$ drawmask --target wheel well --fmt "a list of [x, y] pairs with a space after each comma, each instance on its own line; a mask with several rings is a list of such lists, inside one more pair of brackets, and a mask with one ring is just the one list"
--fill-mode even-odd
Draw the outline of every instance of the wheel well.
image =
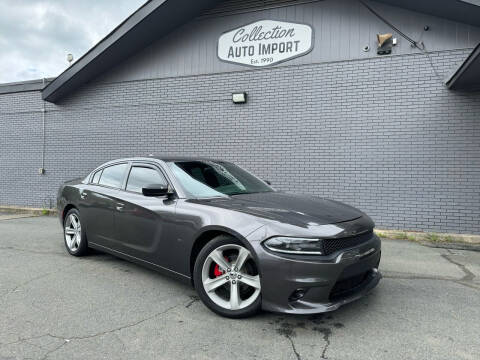
[[76, 208], [75, 206], [71, 204], [67, 204], [64, 208], [63, 210], [62, 217], [62, 223], [66, 222], [65, 221], [65, 217], [68, 212], [69, 211], [73, 208], [77, 209]]
[[193, 271], [196, 259], [202, 248], [210, 241], [216, 237], [220, 235], [224, 235], [233, 236], [226, 232], [218, 230], [210, 230], [203, 233], [195, 240], [190, 256], [190, 273], [193, 285]]

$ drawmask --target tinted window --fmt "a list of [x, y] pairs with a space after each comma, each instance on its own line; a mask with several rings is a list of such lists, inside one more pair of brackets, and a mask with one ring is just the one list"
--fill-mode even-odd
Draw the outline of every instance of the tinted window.
[[109, 166], [111, 167], [104, 168], [100, 178], [99, 184], [102, 185], [118, 188], [122, 188], [125, 172], [128, 165], [126, 164], [118, 164], [120, 165]]
[[162, 184], [167, 185], [167, 182], [164, 176], [162, 175], [155, 169], [146, 167], [134, 166], [131, 170], [128, 180], [126, 190], [141, 193], [142, 189], [145, 185], [154, 184]]
[[203, 197], [212, 196], [212, 190], [218, 195], [218, 193], [229, 195], [246, 194], [250, 193], [269, 192], [274, 191], [268, 185], [251, 174], [237, 166], [231, 163], [220, 161], [201, 160], [203, 161], [182, 161], [169, 164], [175, 174], [176, 178], [180, 181], [187, 192], [194, 197]]
[[184, 189], [187, 193], [189, 197], [199, 198], [206, 197], [220, 197], [225, 196], [223, 193], [216, 191], [210, 187], [199, 181], [195, 179], [188, 173], [180, 167], [175, 163], [168, 163], [170, 166], [176, 178], [182, 185]]
[[100, 178], [102, 171], [103, 170], [98, 170], [94, 175], [92, 179], [92, 183], [93, 183], [97, 184]]

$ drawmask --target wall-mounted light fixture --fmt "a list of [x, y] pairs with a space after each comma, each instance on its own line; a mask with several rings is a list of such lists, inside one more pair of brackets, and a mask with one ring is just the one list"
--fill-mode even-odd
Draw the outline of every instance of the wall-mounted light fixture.
[[233, 103], [238, 104], [246, 103], [247, 98], [247, 94], [246, 92], [243, 92], [239, 93], [233, 93], [232, 95], [232, 99]]

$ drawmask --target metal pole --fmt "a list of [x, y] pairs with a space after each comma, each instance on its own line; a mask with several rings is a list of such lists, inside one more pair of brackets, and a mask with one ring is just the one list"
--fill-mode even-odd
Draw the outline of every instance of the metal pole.
[[[45, 161], [46, 141], [46, 128], [45, 124], [46, 118], [46, 104], [45, 100], [41, 100], [43, 101], [42, 114], [42, 163], [41, 168], [39, 172], [42, 176], [45, 172]], [[46, 80], [44, 77], [42, 81], [43, 87], [44, 89], [45, 87]]]

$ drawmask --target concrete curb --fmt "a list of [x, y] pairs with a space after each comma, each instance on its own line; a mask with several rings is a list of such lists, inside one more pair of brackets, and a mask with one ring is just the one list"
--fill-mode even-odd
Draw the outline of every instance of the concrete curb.
[[474, 251], [480, 251], [480, 235], [462, 234], [436, 233], [429, 233], [425, 232], [379, 229], [375, 229], [375, 231], [379, 237], [386, 239], [402, 241], [409, 241], [418, 243], [422, 245], [434, 248], [439, 248]]
[[56, 216], [57, 214], [57, 210], [55, 209], [40, 208], [20, 207], [5, 205], [0, 205], [0, 211], [14, 214], [25, 213], [36, 215], [51, 216]]
[[479, 251], [480, 253], [480, 244], [462, 243], [439, 243], [423, 241], [419, 241], [420, 244], [428, 247], [437, 248], [441, 248], [457, 250]]
[[426, 232], [418, 231], [400, 230], [378, 229], [374, 229], [378, 236], [400, 240], [423, 241], [432, 242], [465, 243], [480, 244], [480, 235], [466, 234], [448, 233]]

